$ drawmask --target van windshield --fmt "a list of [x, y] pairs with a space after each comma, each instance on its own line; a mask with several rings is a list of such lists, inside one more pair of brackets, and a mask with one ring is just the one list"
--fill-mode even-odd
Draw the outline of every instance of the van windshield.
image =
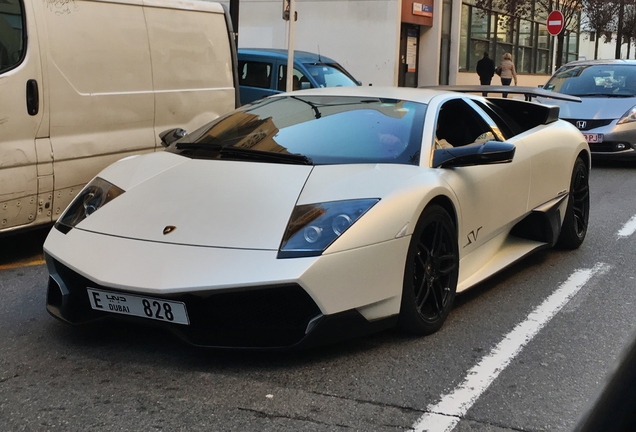
[[336, 64], [312, 63], [305, 63], [304, 65], [310, 74], [318, 84], [319, 87], [329, 87], [352, 86], [358, 85], [357, 81], [341, 67]]

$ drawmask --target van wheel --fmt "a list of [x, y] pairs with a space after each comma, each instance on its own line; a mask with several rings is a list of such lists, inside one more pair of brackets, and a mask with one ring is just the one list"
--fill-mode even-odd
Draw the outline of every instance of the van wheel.
[[585, 238], [588, 226], [589, 212], [589, 172], [587, 166], [581, 158], [577, 158], [574, 167], [572, 175], [567, 207], [559, 238], [556, 246], [563, 249], [575, 249], [579, 247]]
[[400, 314], [397, 326], [407, 333], [417, 335], [429, 335], [439, 330], [446, 319], [452, 307], [456, 291], [459, 269], [457, 232], [453, 221], [446, 210], [437, 205], [431, 205], [422, 213], [410, 243], [406, 260]]

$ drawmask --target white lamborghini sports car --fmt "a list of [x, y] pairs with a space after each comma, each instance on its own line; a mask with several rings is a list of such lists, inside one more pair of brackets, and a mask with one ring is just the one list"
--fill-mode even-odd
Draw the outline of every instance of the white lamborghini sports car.
[[486, 98], [447, 91], [402, 88], [354, 87], [310, 90], [277, 95], [240, 108], [184, 136], [179, 129], [163, 135], [166, 151], [123, 159], [102, 171], [80, 192], [50, 232], [44, 246], [49, 273], [47, 311], [67, 323], [80, 324], [102, 319], [119, 319], [165, 326], [188, 342], [200, 346], [271, 349], [303, 347], [397, 326], [410, 334], [425, 335], [437, 331], [450, 313], [456, 292], [466, 290], [535, 250], [557, 245], [572, 249], [582, 244], [588, 227], [590, 150], [582, 134], [573, 125], [558, 119], [558, 108], [514, 99]]

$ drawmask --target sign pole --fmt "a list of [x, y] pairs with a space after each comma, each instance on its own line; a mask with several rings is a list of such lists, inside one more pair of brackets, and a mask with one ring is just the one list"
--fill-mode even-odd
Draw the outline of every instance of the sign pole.
[[555, 70], [557, 51], [557, 37], [563, 29], [564, 25], [564, 18], [562, 12], [555, 10], [550, 12], [547, 19], [546, 26], [549, 34], [553, 36], [553, 53], [551, 69], [551, 74], [554, 74]]
[[286, 91], [293, 91], [293, 75], [294, 53], [294, 42], [295, 20], [296, 15], [295, 6], [295, 0], [287, 0], [289, 4], [289, 14], [288, 27], [289, 31], [288, 36], [288, 56], [286, 82]]
[[553, 75], [555, 71], [556, 64], [557, 46], [557, 36], [552, 36], [553, 40], [553, 52], [551, 70], [551, 75]]

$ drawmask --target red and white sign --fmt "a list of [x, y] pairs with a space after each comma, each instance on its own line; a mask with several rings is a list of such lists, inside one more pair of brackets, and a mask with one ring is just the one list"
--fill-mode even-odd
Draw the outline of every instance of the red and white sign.
[[564, 19], [563, 14], [559, 11], [556, 10], [549, 13], [547, 20], [547, 29], [550, 35], [555, 36], [561, 33], [563, 29], [564, 25]]

